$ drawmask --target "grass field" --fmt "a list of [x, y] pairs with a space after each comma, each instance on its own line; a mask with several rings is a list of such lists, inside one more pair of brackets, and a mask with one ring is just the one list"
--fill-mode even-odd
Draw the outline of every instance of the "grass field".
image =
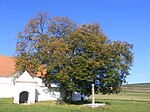
[[97, 102], [105, 102], [106, 104], [106, 106], [105, 107], [97, 108], [92, 108], [86, 107], [82, 105], [67, 105], [69, 104], [63, 105], [58, 105], [54, 103], [56, 102], [42, 102], [30, 105], [20, 105], [14, 104], [12, 103], [12, 99], [0, 99], [0, 112], [92, 112], [90, 111], [95, 112], [149, 112], [150, 106], [150, 102], [146, 101], [139, 101], [121, 100], [107, 100], [105, 99], [101, 100], [97, 100]]
[[111, 95], [95, 95], [97, 100], [98, 98], [99, 100], [102, 99], [100, 100], [105, 99], [109, 99], [118, 100], [122, 100], [137, 101], [149, 101], [150, 103], [150, 93], [148, 92], [120, 92], [122, 93]]
[[[96, 99], [96, 102], [102, 102], [106, 103], [106, 106], [97, 108], [93, 108], [82, 106], [84, 105], [80, 103], [74, 104], [65, 104], [61, 105], [57, 104], [56, 103], [55, 101], [41, 102], [35, 103], [37, 104], [25, 105], [13, 104], [13, 99], [5, 99], [1, 98], [0, 101], [0, 112], [92, 112], [90, 111], [95, 112], [149, 112], [150, 110], [150, 92], [144, 91], [142, 89], [143, 88], [145, 88], [145, 86], [141, 87], [138, 86], [138, 88], [141, 88], [137, 90], [142, 90], [142, 91], [126, 91], [119, 93], [121, 94], [109, 95], [95, 95]], [[90, 99], [88, 103], [92, 103], [90, 101]], [[135, 89], [134, 87], [133, 89]]]

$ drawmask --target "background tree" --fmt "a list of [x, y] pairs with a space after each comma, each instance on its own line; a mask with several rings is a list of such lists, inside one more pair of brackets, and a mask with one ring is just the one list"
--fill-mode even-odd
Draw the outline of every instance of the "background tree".
[[30, 20], [26, 27], [23, 33], [19, 33], [17, 47], [16, 62], [16, 66], [20, 70], [24, 70], [31, 71], [30, 73], [37, 72], [40, 66], [43, 65], [47, 71], [43, 80], [46, 86], [50, 86], [50, 83], [59, 83], [60, 89], [64, 91], [65, 95], [64, 101], [71, 101], [72, 92], [75, 91], [81, 92], [82, 94], [91, 95], [91, 84], [93, 83], [96, 85], [95, 90], [96, 92], [100, 92], [103, 94], [107, 94], [116, 93], [120, 92], [120, 88], [122, 84], [126, 81], [126, 78], [129, 74], [130, 67], [132, 66], [133, 56], [132, 49], [132, 45], [126, 42], [114, 41], [109, 40], [106, 35], [105, 36], [98, 24], [87, 24], [89, 25], [84, 24], [77, 27], [76, 24], [66, 17], [63, 18], [59, 17], [50, 18], [45, 14], [39, 13], [36, 18]]

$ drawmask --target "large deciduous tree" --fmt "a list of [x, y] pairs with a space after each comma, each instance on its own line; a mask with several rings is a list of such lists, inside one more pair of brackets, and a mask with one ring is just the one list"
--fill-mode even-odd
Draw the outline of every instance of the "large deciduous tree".
[[30, 20], [25, 29], [23, 33], [19, 33], [18, 38], [16, 60], [16, 67], [20, 70], [27, 70], [31, 72], [29, 73], [34, 73], [38, 71], [40, 66], [43, 65], [47, 71], [44, 78], [45, 85], [48, 86], [52, 83], [59, 83], [60, 89], [64, 91], [65, 95], [65, 100], [67, 101], [71, 100], [71, 96], [73, 91], [77, 91], [87, 95], [91, 95], [91, 84], [94, 83], [96, 87], [95, 86], [95, 91], [104, 94], [118, 93], [122, 84], [126, 81], [126, 78], [129, 74], [130, 67], [132, 66], [133, 56], [132, 49], [132, 45], [126, 42], [114, 41], [109, 40], [106, 35], [104, 35], [99, 25], [100, 24], [84, 24], [77, 27], [76, 24], [66, 17], [62, 18], [60, 17], [48, 18], [48, 16], [40, 12], [37, 17]]
[[[19, 71], [23, 71], [27, 70], [29, 73], [34, 74], [40, 71], [41, 71], [47, 67], [45, 63], [47, 60], [45, 56], [48, 52], [46, 51], [45, 53], [44, 49], [48, 47], [49, 43], [52, 42], [52, 39], [50, 38], [54, 37], [58, 40], [61, 37], [65, 37], [69, 35], [69, 33], [74, 31], [76, 27], [76, 24], [73, 22], [67, 17], [61, 17], [57, 16], [52, 18], [50, 18], [48, 14], [40, 12], [33, 18], [31, 18], [27, 24], [22, 32], [19, 32], [17, 37], [16, 52], [15, 58], [16, 64], [16, 70]], [[42, 66], [44, 65], [45, 67]], [[43, 68], [42, 70], [40, 69]]]

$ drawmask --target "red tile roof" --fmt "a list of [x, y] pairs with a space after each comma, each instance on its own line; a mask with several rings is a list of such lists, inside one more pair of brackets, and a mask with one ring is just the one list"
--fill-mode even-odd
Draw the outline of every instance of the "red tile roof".
[[[0, 76], [7, 77], [15, 74], [16, 73], [15, 68], [15, 63], [13, 58], [8, 56], [5, 56], [0, 54]], [[43, 70], [43, 74], [42, 75], [39, 71], [36, 75], [35, 73], [34, 76], [39, 77], [44, 77], [44, 76], [46, 72], [46, 70]]]
[[5, 56], [0, 54], [0, 76], [8, 76], [12, 75], [15, 71], [15, 63], [12, 57]]

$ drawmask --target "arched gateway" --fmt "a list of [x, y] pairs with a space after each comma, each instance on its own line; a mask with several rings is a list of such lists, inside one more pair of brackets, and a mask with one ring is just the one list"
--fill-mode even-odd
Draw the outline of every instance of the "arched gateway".
[[28, 101], [29, 93], [26, 91], [24, 91], [20, 93], [19, 98], [19, 103], [28, 103]]
[[20, 77], [15, 80], [15, 86], [16, 92], [14, 96], [14, 103], [20, 104], [21, 103], [26, 103], [28, 104], [35, 103], [36, 97], [35, 99], [36, 95], [36, 90], [35, 92], [36, 88], [35, 87], [37, 83], [34, 79], [29, 73], [25, 71]]

